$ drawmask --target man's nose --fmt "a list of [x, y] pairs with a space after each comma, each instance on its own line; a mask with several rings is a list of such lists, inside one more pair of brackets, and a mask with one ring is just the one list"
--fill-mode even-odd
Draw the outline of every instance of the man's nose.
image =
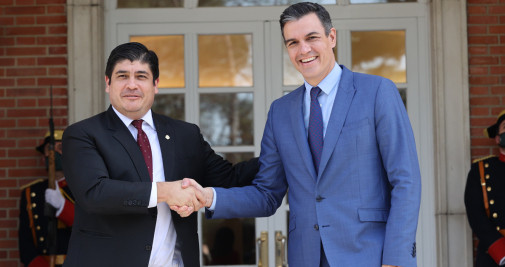
[[300, 45], [300, 53], [302, 54], [306, 54], [310, 52], [311, 50], [311, 48], [309, 44], [305, 42], [301, 42]]

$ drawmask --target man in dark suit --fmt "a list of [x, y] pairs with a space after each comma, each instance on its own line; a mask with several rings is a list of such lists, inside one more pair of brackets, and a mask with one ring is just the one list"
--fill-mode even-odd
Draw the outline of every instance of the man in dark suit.
[[494, 139], [494, 141], [499, 148], [499, 155], [494, 155], [475, 160], [468, 174], [464, 198], [465, 205], [469, 223], [473, 232], [479, 238], [479, 243], [477, 248], [476, 267], [492, 267], [505, 265], [505, 181], [504, 177], [505, 173], [505, 109], [497, 117], [496, 123], [485, 129], [484, 134], [489, 138]]
[[192, 188], [182, 189], [180, 180], [188, 176], [202, 184], [227, 187], [248, 184], [258, 170], [257, 158], [234, 167], [215, 153], [203, 138], [197, 126], [154, 113], [151, 109], [159, 80], [158, 58], [155, 53], [139, 43], [127, 43], [118, 46], [112, 51], [107, 62], [105, 82], [111, 105], [107, 111], [72, 125], [66, 129], [63, 140], [65, 175], [76, 200], [74, 225], [65, 266], [199, 266], [199, 249], [196, 213], [184, 219], [169, 209], [169, 205], [186, 205], [191, 210], [198, 210], [202, 205], [197, 199], [200, 193]]

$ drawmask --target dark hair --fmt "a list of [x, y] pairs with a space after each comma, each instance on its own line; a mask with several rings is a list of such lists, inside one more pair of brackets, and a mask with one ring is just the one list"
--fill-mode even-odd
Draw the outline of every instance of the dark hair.
[[136, 42], [130, 42], [119, 45], [111, 51], [110, 55], [108, 59], [106, 67], [105, 74], [109, 79], [109, 85], [110, 83], [111, 76], [115, 66], [117, 63], [126, 59], [130, 60], [131, 62], [138, 61], [149, 64], [150, 69], [153, 75], [153, 85], [159, 76], [159, 71], [158, 58], [155, 52], [146, 48], [143, 44]]
[[281, 28], [282, 35], [284, 40], [285, 40], [283, 31], [284, 27], [287, 22], [299, 20], [302, 17], [311, 13], [315, 13], [319, 19], [324, 28], [326, 35], [329, 35], [331, 28], [333, 28], [330, 16], [326, 9], [322, 6], [316, 3], [306, 2], [297, 3], [292, 5], [285, 9], [281, 15], [279, 20]]

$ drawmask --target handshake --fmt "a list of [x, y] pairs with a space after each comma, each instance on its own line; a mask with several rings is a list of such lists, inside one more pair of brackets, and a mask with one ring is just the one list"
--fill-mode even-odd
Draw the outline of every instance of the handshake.
[[172, 182], [157, 182], [157, 199], [158, 203], [162, 202], [166, 202], [172, 210], [176, 211], [181, 217], [186, 217], [203, 207], [209, 207], [212, 205], [214, 194], [212, 188], [208, 187], [204, 188], [194, 180], [189, 178], [184, 178], [183, 180]]

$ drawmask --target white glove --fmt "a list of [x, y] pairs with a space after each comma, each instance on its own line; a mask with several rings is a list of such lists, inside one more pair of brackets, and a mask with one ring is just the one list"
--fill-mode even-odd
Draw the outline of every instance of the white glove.
[[47, 188], [45, 191], [45, 199], [47, 203], [48, 203], [56, 209], [57, 209], [56, 216], [60, 216], [59, 215], [63, 209], [65, 203], [65, 199], [61, 193], [57, 182], [55, 182], [56, 188], [54, 189]]

